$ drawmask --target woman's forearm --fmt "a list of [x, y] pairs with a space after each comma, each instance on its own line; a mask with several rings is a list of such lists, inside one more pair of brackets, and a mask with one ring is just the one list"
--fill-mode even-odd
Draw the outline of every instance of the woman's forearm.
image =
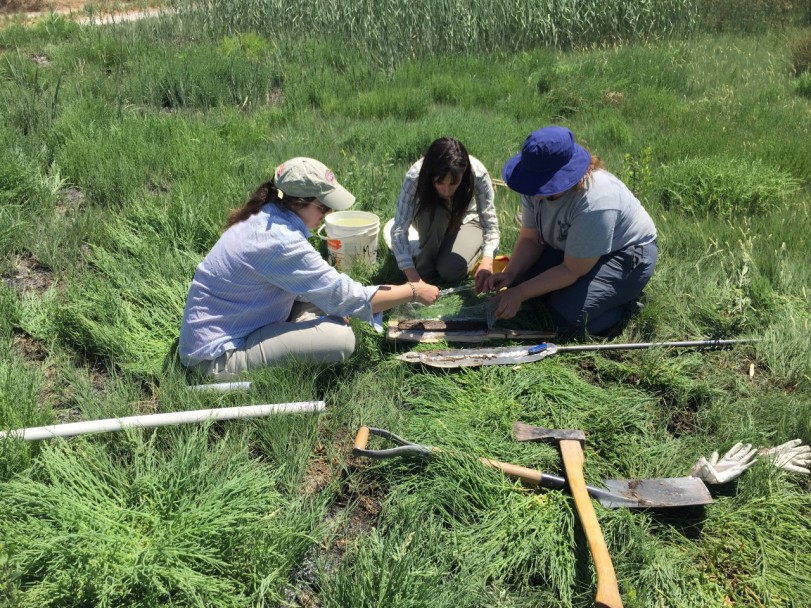
[[519, 289], [521, 293], [521, 299], [524, 300], [544, 295], [548, 293], [562, 289], [571, 285], [580, 277], [563, 264], [560, 264], [549, 269], [515, 287], [515, 289]]
[[535, 237], [520, 236], [513, 249], [509, 262], [504, 271], [514, 277], [518, 277], [530, 268], [538, 259], [543, 251], [544, 245]]
[[430, 305], [434, 303], [438, 297], [439, 291], [437, 287], [420, 280], [416, 282], [410, 282], [400, 285], [380, 285], [370, 302], [373, 313], [381, 312], [402, 304], [413, 302], [418, 302], [424, 305]]
[[395, 306], [409, 302], [413, 299], [413, 293], [411, 288], [408, 283], [401, 285], [381, 285], [371, 299], [371, 306], [374, 313], [385, 311]]

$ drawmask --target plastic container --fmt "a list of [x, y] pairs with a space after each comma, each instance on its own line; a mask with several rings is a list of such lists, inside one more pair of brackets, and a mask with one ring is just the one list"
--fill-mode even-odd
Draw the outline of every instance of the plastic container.
[[334, 262], [336, 268], [347, 268], [355, 261], [362, 258], [370, 263], [375, 264], [377, 257], [377, 245], [380, 226], [380, 220], [378, 216], [372, 213], [363, 211], [341, 211], [328, 214], [323, 225], [318, 229], [318, 235], [326, 240], [330, 257]]

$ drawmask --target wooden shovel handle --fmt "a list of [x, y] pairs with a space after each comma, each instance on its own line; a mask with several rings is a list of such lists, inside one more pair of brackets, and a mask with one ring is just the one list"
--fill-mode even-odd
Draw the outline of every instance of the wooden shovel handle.
[[361, 426], [356, 436], [353, 448], [353, 450], [365, 450], [368, 445], [370, 432], [368, 426]]
[[595, 599], [595, 605], [600, 608], [619, 608], [623, 606], [613, 565], [590, 497], [586, 485], [583, 473], [584, 456], [580, 442], [575, 440], [562, 440], [559, 444], [566, 476], [585, 535], [587, 539], [594, 563], [597, 577], [597, 591]]
[[510, 477], [519, 479], [523, 482], [535, 486], [542, 486], [542, 481], [543, 473], [537, 470], [528, 468], [521, 466], [490, 459], [484, 458], [479, 458], [480, 462], [491, 469], [500, 471]]

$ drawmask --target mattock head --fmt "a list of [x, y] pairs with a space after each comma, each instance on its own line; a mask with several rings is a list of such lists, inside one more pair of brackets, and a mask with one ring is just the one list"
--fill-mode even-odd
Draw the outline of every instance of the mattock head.
[[549, 429], [530, 425], [519, 422], [515, 422], [513, 426], [513, 431], [515, 438], [519, 441], [538, 441], [553, 444], [559, 444], [560, 441], [569, 440], [578, 441], [583, 446], [585, 442], [585, 435], [584, 431], [575, 429]]

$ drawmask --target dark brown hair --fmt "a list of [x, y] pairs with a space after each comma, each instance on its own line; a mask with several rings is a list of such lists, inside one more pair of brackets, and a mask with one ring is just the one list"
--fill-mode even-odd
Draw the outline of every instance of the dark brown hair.
[[446, 176], [451, 175], [454, 182], [460, 179], [460, 183], [452, 199], [451, 216], [448, 227], [448, 231], [457, 228], [462, 222], [467, 208], [474, 193], [474, 178], [469, 155], [463, 144], [454, 138], [446, 137], [435, 140], [425, 152], [417, 183], [416, 195], [419, 201], [416, 213], [431, 212], [441, 203], [441, 199], [433, 183], [443, 180]]
[[234, 225], [247, 219], [251, 216], [259, 212], [262, 207], [268, 203], [272, 203], [286, 209], [294, 211], [306, 205], [315, 200], [315, 197], [304, 198], [298, 197], [293, 197], [285, 194], [279, 199], [279, 191], [273, 179], [259, 186], [242, 207], [231, 210], [226, 225], [226, 229]]

